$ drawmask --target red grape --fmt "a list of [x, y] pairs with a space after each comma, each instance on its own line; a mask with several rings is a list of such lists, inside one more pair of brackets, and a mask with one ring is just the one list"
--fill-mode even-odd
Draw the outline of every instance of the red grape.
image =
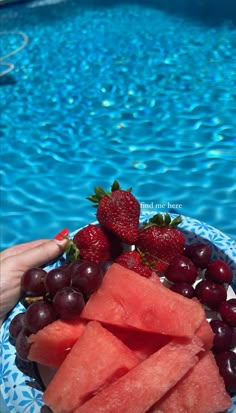
[[16, 339], [16, 343], [15, 345], [17, 354], [21, 359], [26, 360], [27, 358], [30, 346], [30, 345], [28, 342], [28, 337], [29, 333], [26, 329], [22, 329], [19, 333]]
[[66, 287], [56, 293], [53, 299], [53, 306], [62, 319], [72, 319], [78, 317], [84, 307], [85, 303], [82, 293], [70, 287]]
[[44, 405], [41, 407], [40, 413], [52, 413], [52, 411], [48, 406]]
[[224, 380], [226, 388], [229, 393], [235, 393], [236, 391], [236, 355], [233, 351], [229, 350], [230, 351], [226, 351], [219, 353], [215, 356], [217, 364], [219, 368], [220, 373]]
[[220, 304], [219, 311], [220, 315], [224, 321], [228, 324], [233, 327], [236, 327], [236, 299], [232, 298]]
[[85, 260], [79, 259], [76, 260], [72, 262], [68, 265], [68, 272], [70, 275], [70, 276], [72, 280], [73, 276], [77, 276], [77, 275], [79, 271], [80, 266], [83, 264], [88, 262], [88, 263], [90, 262]]
[[212, 249], [210, 245], [205, 243], [196, 243], [188, 246], [186, 248], [184, 252], [184, 255], [191, 259], [194, 264], [198, 267], [202, 269], [206, 268], [207, 266], [210, 262], [211, 261]]
[[21, 280], [21, 284], [22, 288], [25, 292], [30, 293], [34, 295], [43, 295], [47, 292], [46, 291], [44, 283], [44, 280], [47, 273], [43, 269], [39, 268], [34, 268], [27, 270], [23, 275]]
[[15, 364], [18, 370], [19, 370], [24, 374], [35, 379], [36, 377], [35, 367], [35, 363], [27, 359], [23, 359], [16, 354], [15, 360]]
[[196, 295], [198, 299], [199, 299], [201, 303], [207, 306], [211, 309], [216, 310], [222, 302], [226, 300], [227, 296], [227, 293], [225, 288], [223, 285], [206, 280], [202, 280], [202, 281], [198, 283], [195, 289]]
[[232, 330], [232, 334], [231, 347], [232, 349], [236, 347], [236, 328], [233, 328]]
[[190, 284], [194, 283], [197, 277], [198, 273], [196, 268], [192, 261], [187, 257], [183, 256], [177, 256], [177, 257], [173, 259], [167, 270], [165, 275], [168, 280], [172, 282], [185, 282]]
[[47, 273], [45, 280], [45, 285], [47, 290], [51, 296], [54, 296], [56, 292], [60, 290], [65, 287], [70, 286], [71, 280], [70, 274], [68, 270], [68, 266], [64, 265], [63, 266], [53, 269]]
[[25, 315], [25, 325], [28, 330], [32, 333], [36, 333], [36, 332], [57, 319], [57, 315], [53, 307], [50, 303], [43, 301], [37, 301], [33, 303], [27, 308]]
[[90, 294], [97, 290], [101, 284], [103, 277], [103, 272], [101, 268], [98, 264], [91, 262], [83, 262], [78, 268], [77, 272], [72, 274], [72, 287], [79, 290], [80, 291], [84, 294]]
[[226, 263], [222, 260], [218, 259], [211, 262], [208, 266], [205, 273], [205, 277], [210, 280], [221, 283], [231, 283], [233, 278], [233, 274], [231, 269], [227, 263]]
[[218, 352], [228, 350], [231, 348], [233, 333], [232, 328], [221, 320], [212, 320], [210, 323], [212, 329], [215, 335], [214, 336], [213, 347], [213, 351]]
[[24, 321], [25, 313], [18, 313], [12, 320], [10, 323], [9, 328], [9, 332], [11, 336], [11, 337], [16, 338], [20, 332], [24, 327]]
[[195, 296], [195, 292], [194, 287], [190, 284], [182, 282], [174, 284], [170, 287], [170, 291], [171, 290], [184, 296], [191, 299], [192, 298]]

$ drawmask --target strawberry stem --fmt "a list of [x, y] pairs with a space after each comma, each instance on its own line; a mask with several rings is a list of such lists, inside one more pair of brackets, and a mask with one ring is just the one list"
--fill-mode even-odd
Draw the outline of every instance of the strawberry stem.
[[79, 249], [71, 239], [68, 239], [68, 240], [67, 244], [65, 248], [66, 258], [69, 263], [70, 263], [78, 259], [80, 255], [80, 251]]
[[[137, 247], [137, 252], [139, 253], [143, 264], [149, 267], [150, 269], [155, 271], [156, 270], [152, 268], [156, 265], [157, 260], [158, 261], [164, 263], [165, 265], [169, 265], [169, 263], [168, 263], [162, 259], [158, 258], [157, 256], [153, 255], [148, 252], [144, 253], [139, 249]], [[154, 259], [152, 262], [149, 262], [146, 257], [148, 256]]]
[[164, 264], [169, 266], [169, 263], [158, 257], [149, 253], [147, 253], [148, 256], [153, 258], [154, 259], [156, 260], [150, 263], [152, 264], [149, 265], [154, 266], [156, 263], [156, 261], [160, 261], [158, 262], [164, 263]]

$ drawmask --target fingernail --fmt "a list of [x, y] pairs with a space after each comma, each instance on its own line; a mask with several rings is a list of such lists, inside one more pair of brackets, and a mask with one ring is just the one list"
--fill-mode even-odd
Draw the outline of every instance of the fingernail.
[[59, 241], [61, 241], [65, 239], [67, 236], [68, 238], [69, 233], [69, 229], [67, 228], [66, 228], [62, 230], [53, 238]]

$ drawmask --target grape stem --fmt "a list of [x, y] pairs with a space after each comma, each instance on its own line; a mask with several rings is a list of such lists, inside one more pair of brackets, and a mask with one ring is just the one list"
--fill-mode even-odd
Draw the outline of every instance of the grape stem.
[[37, 301], [38, 301], [42, 300], [41, 301], [45, 298], [42, 296], [35, 296], [33, 297], [25, 297], [25, 301], [29, 304], [33, 303]]

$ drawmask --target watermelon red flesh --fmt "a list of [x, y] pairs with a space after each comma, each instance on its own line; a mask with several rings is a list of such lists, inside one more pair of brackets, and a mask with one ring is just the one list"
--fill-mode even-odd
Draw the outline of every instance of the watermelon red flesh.
[[218, 413], [230, 407], [232, 402], [226, 391], [222, 377], [221, 377], [213, 355], [211, 352], [206, 352], [200, 360], [187, 374], [183, 379], [179, 381], [173, 389], [149, 410], [149, 413]]
[[174, 337], [166, 336], [161, 334], [155, 333], [145, 332], [138, 330], [125, 329], [118, 326], [104, 325], [108, 330], [122, 341], [142, 360], [146, 358], [150, 355], [158, 350], [169, 342]]
[[203, 343], [204, 349], [205, 351], [209, 351], [212, 348], [213, 344], [214, 337], [214, 333], [207, 319], [204, 319], [197, 330], [196, 329], [196, 333], [197, 337], [199, 337]]
[[[118, 326], [114, 326], [106, 324], [104, 327], [126, 344], [141, 360], [147, 358], [147, 357], [161, 348], [175, 337], [167, 336], [162, 334], [146, 332], [138, 330], [126, 329]], [[204, 319], [199, 327], [196, 331], [196, 336], [202, 341], [205, 352], [211, 349], [213, 344], [214, 334], [212, 330], [208, 321]]]
[[161, 282], [160, 278], [155, 274], [157, 273], [152, 272], [151, 277], [150, 275], [149, 280], [155, 283], [160, 284]]
[[56, 373], [45, 392], [43, 398], [44, 402], [52, 409], [53, 413], [71, 413], [79, 406], [107, 385], [129, 371], [132, 368], [140, 361], [129, 348], [125, 346], [122, 342], [101, 326], [98, 322], [92, 321], [87, 326], [83, 333], [72, 349], [69, 354]]
[[76, 320], [70, 321], [57, 320], [40, 330], [35, 334], [29, 336], [28, 340], [31, 346], [29, 351], [28, 358], [30, 360], [52, 368], [58, 368], [64, 360], [75, 343], [83, 332], [87, 323], [80, 319]]
[[204, 310], [200, 304], [175, 293], [158, 282], [153, 281], [143, 277], [131, 270], [125, 268], [117, 264], [113, 264], [108, 270], [105, 275], [101, 286], [96, 292], [92, 294], [81, 314], [82, 318], [90, 320], [97, 320], [103, 323], [108, 323], [126, 328], [136, 328], [145, 331], [160, 333], [166, 335], [175, 336], [192, 337], [204, 318]]
[[198, 359], [195, 355], [202, 349], [199, 343], [199, 339], [194, 338], [194, 340], [184, 339], [179, 339], [173, 340], [169, 343], [140, 363], [126, 374], [102, 390], [76, 410], [74, 413], [89, 413], [93, 412], [100, 413], [112, 413], [117, 412], [134, 413], [144, 413], [185, 375], [189, 369], [197, 363]]

